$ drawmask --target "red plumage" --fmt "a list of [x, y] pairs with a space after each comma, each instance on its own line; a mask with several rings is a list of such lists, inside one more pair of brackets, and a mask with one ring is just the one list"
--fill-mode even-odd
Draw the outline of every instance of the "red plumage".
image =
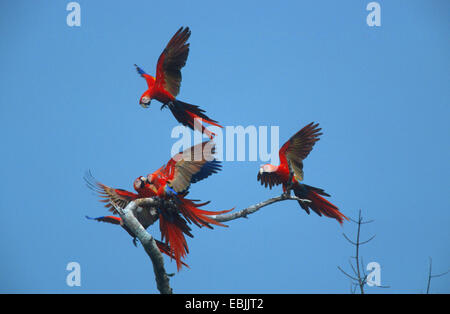
[[268, 164], [261, 166], [257, 179], [263, 186], [271, 188], [274, 186], [281, 184], [285, 193], [289, 187], [293, 190], [295, 195], [300, 198], [309, 200], [310, 202], [299, 202], [300, 206], [309, 214], [311, 209], [320, 216], [324, 216], [336, 219], [341, 225], [344, 219], [349, 219], [342, 214], [336, 206], [322, 196], [331, 196], [322, 189], [300, 183], [303, 179], [303, 160], [307, 157], [322, 134], [318, 124], [310, 123], [295, 134], [282, 146], [279, 152], [280, 165], [276, 166]]
[[141, 106], [145, 108], [149, 107], [152, 98], [164, 104], [161, 108], [166, 106], [170, 109], [174, 117], [182, 124], [194, 130], [196, 129], [205, 134], [212, 139], [215, 134], [208, 130], [203, 124], [203, 122], [222, 128], [216, 121], [208, 117], [204, 110], [195, 105], [189, 104], [176, 99], [179, 92], [182, 79], [181, 69], [185, 66], [189, 52], [189, 43], [186, 43], [192, 33], [187, 26], [186, 28], [181, 27], [170, 40], [158, 59], [156, 70], [156, 78], [146, 73], [139, 67], [135, 65], [138, 73], [146, 80], [148, 88], [141, 96], [139, 102]]

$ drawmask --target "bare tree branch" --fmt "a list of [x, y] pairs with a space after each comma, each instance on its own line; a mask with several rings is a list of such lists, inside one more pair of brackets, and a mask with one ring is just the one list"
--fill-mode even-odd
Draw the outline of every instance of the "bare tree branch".
[[[365, 241], [360, 241], [361, 225], [373, 222], [373, 220], [368, 221], [364, 221], [361, 215], [361, 209], [359, 212], [358, 220], [350, 219], [353, 222], [358, 225], [356, 239], [356, 241], [352, 241], [344, 232], [343, 234], [344, 238], [351, 244], [355, 246], [356, 252], [354, 257], [355, 261], [355, 267], [350, 260], [350, 265], [353, 272], [356, 276], [352, 276], [345, 272], [342, 268], [338, 266], [338, 269], [353, 281], [354, 288], [358, 287], [360, 288], [361, 294], [365, 294], [364, 287], [367, 283], [367, 275], [364, 268], [364, 264], [362, 258], [360, 255], [360, 246], [369, 242], [375, 238], [375, 235], [371, 237]], [[379, 286], [384, 288], [388, 286]], [[354, 293], [355, 289], [351, 292]]]
[[152, 236], [146, 231], [133, 214], [137, 207], [148, 206], [146, 207], [155, 206], [159, 206], [160, 204], [159, 200], [151, 198], [144, 199], [139, 199], [131, 202], [123, 209], [113, 203], [112, 204], [119, 214], [125, 225], [134, 233], [141, 243], [152, 262], [156, 280], [157, 288], [161, 294], [172, 294], [173, 291], [169, 283], [169, 277], [166, 272], [164, 266], [164, 261], [162, 255], [157, 246]]
[[305, 199], [301, 199], [295, 196], [291, 196], [287, 194], [283, 194], [281, 195], [267, 200], [248, 207], [239, 211], [231, 213], [218, 215], [213, 215], [209, 217], [219, 222], [224, 222], [234, 220], [240, 218], [247, 218], [247, 216], [256, 212], [262, 208], [277, 202], [288, 200], [294, 200], [302, 202], [311, 202]]
[[345, 275], [351, 279], [355, 281], [358, 281], [358, 279], [352, 276], [347, 273], [339, 266], [336, 267]]
[[[157, 208], [163, 205], [161, 199], [154, 197], [156, 198], [143, 198], [132, 201], [124, 208], [119, 207], [116, 203], [111, 202], [126, 226], [134, 233], [141, 243], [152, 262], [156, 280], [157, 288], [161, 294], [172, 294], [173, 292], [169, 282], [169, 276], [166, 272], [163, 258], [152, 236], [147, 232], [134, 215], [138, 207], [145, 208]], [[260, 209], [274, 203], [287, 200], [294, 200], [302, 202], [311, 202], [308, 200], [299, 198], [295, 196], [291, 196], [287, 194], [282, 194], [281, 196], [275, 197], [248, 207], [237, 212], [226, 214], [209, 216], [219, 222], [223, 222], [241, 218], [247, 218], [247, 216], [256, 212]], [[164, 203], [164, 206], [177, 206], [170, 203]]]
[[440, 277], [445, 275], [449, 273], [450, 271], [450, 270], [446, 272], [435, 275], [432, 274], [432, 259], [433, 258], [429, 257], [430, 263], [428, 277], [427, 289], [426, 293], [429, 294], [431, 282], [431, 279], [434, 278]]

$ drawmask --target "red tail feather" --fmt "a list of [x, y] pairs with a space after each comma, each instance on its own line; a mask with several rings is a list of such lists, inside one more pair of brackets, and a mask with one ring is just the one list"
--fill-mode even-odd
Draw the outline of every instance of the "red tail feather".
[[298, 184], [294, 189], [295, 195], [300, 198], [309, 200], [312, 202], [306, 203], [299, 202], [302, 208], [309, 214], [309, 207], [316, 213], [320, 216], [324, 215], [324, 216], [335, 219], [342, 225], [344, 219], [348, 220], [348, 218], [340, 212], [338, 208], [333, 204], [317, 193], [319, 192], [323, 194], [329, 196], [323, 190], [312, 187], [302, 184]]
[[310, 206], [312, 210], [313, 210], [320, 215], [321, 214], [322, 214], [328, 217], [336, 219], [342, 226], [344, 217], [347, 221], [349, 219], [348, 218], [340, 212], [338, 208], [330, 202], [315, 192], [311, 191], [308, 194], [307, 199], [311, 199], [312, 203]]
[[[167, 255], [172, 258], [176, 258], [175, 257], [174, 253], [168, 245], [160, 241], [156, 240], [155, 241], [156, 243], [158, 248], [160, 251], [161, 252]], [[181, 261], [181, 264], [184, 266], [189, 268], [189, 266], [185, 263]], [[177, 266], [178, 268], [178, 265]]]
[[226, 227], [228, 226], [216, 221], [208, 216], [226, 213], [231, 211], [235, 208], [229, 210], [217, 211], [210, 211], [197, 208], [204, 204], [197, 204], [192, 201], [188, 199], [182, 198], [181, 201], [181, 205], [179, 208], [184, 217], [189, 221], [191, 221], [195, 224], [200, 227], [205, 226], [212, 229], [211, 224]]
[[184, 233], [191, 237], [190, 229], [186, 222], [186, 221], [191, 222], [200, 227], [205, 226], [212, 229], [210, 224], [227, 227], [225, 225], [218, 222], [208, 216], [222, 214], [230, 211], [234, 209], [219, 211], [212, 211], [204, 210], [197, 208], [209, 203], [210, 202], [200, 203], [196, 203], [190, 200], [180, 196], [179, 199], [180, 203], [178, 207], [180, 213], [186, 220], [183, 219], [179, 214], [172, 215], [170, 219], [166, 218], [161, 213], [160, 218], [160, 228], [163, 242], [165, 238], [173, 254], [169, 255], [175, 259], [177, 264], [177, 269], [181, 270], [181, 265], [185, 265], [181, 260], [181, 258], [185, 258], [189, 252]]
[[174, 223], [167, 220], [160, 214], [160, 231], [161, 229], [162, 240], [166, 239], [166, 241], [174, 254], [170, 254], [171, 257], [174, 257], [177, 265], [177, 270], [179, 271], [183, 263], [180, 258], [185, 258], [187, 253], [189, 252], [186, 240], [184, 236], [181, 228]]
[[189, 104], [176, 99], [170, 104], [169, 103], [169, 108], [174, 116], [177, 120], [179, 122], [186, 126], [190, 127], [191, 129], [200, 131], [206, 135], [211, 139], [216, 135], [207, 129], [203, 124], [203, 122], [222, 128], [223, 128], [218, 122], [210, 118], [206, 115], [204, 110], [195, 105]]

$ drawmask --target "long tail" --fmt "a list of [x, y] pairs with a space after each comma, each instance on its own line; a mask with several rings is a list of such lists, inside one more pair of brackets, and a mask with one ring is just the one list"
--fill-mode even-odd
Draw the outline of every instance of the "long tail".
[[310, 213], [309, 209], [311, 209], [320, 216], [324, 215], [324, 216], [335, 219], [342, 225], [344, 219], [348, 220], [348, 218], [342, 214], [336, 206], [321, 196], [325, 196], [329, 197], [330, 195], [326, 193], [323, 189], [317, 188], [303, 184], [295, 184], [293, 188], [295, 195], [300, 198], [310, 200], [311, 202], [299, 202], [300, 206], [309, 214]]
[[[87, 219], [94, 220], [101, 222], [112, 223], [110, 224], [121, 225], [122, 220], [120, 217], [112, 216], [103, 216], [94, 218], [87, 216], [86, 217]], [[172, 258], [175, 258], [175, 256], [169, 245], [155, 239], [156, 244], [159, 250], [163, 253], [167, 255]], [[122, 225], [122, 226], [135, 240], [136, 236], [125, 226], [127, 225]], [[189, 267], [188, 265], [181, 261], [180, 261], [183, 266]]]
[[226, 227], [226, 225], [220, 223], [207, 216], [220, 214], [228, 212], [234, 209], [219, 211], [210, 211], [199, 209], [199, 207], [204, 206], [210, 202], [196, 203], [192, 200], [186, 199], [182, 196], [178, 196], [179, 203], [178, 208], [179, 212], [172, 212], [168, 210], [160, 210], [160, 227], [162, 240], [166, 239], [166, 240], [176, 261], [178, 272], [181, 268], [182, 263], [181, 258], [185, 259], [186, 256], [189, 252], [187, 243], [184, 234], [193, 237], [193, 236], [190, 232], [191, 230], [187, 223], [193, 223], [200, 227], [205, 226], [212, 229], [211, 223], [212, 224]]
[[[161, 252], [169, 256], [170, 257], [175, 259], [175, 256], [173, 251], [170, 247], [170, 246], [165, 243], [162, 242], [155, 239], [156, 244], [158, 248], [160, 251]], [[185, 263], [182, 261], [179, 262], [184, 266], [189, 268], [189, 266]], [[179, 269], [178, 265], [179, 266], [177, 263], [177, 268], [178, 270], [181, 268], [181, 264]]]
[[175, 259], [177, 266], [178, 272], [181, 268], [181, 265], [184, 264], [181, 260], [181, 258], [185, 258], [189, 251], [187, 243], [184, 234], [186, 234], [191, 237], [194, 237], [190, 232], [190, 228], [187, 224], [185, 220], [177, 213], [172, 213], [170, 214], [161, 212], [160, 217], [160, 228], [162, 241], [166, 240], [166, 244], [170, 247], [171, 252], [170, 256]]
[[187, 221], [193, 223], [199, 227], [203, 227], [204, 226], [213, 229], [211, 224], [219, 226], [227, 227], [227, 226], [209, 217], [209, 216], [221, 214], [229, 212], [233, 210], [234, 208], [228, 210], [218, 211], [213, 211], [203, 210], [199, 208], [205, 205], [209, 204], [209, 202], [199, 203], [194, 203], [194, 201], [183, 197], [179, 197], [181, 202], [179, 208], [180, 211]]
[[[203, 122], [222, 128], [222, 126], [218, 124], [218, 122], [208, 117], [205, 113], [205, 111], [198, 106], [186, 103], [175, 99], [173, 102], [168, 105], [169, 108], [177, 121], [193, 130], [197, 129], [208, 136], [211, 140], [215, 135], [215, 134], [207, 129], [203, 124]], [[196, 124], [196, 118], [198, 122]]]

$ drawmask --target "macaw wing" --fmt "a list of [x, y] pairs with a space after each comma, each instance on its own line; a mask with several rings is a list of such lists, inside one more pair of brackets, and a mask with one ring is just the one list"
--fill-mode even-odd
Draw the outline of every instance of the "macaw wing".
[[170, 174], [169, 179], [169, 186], [178, 193], [185, 192], [189, 187], [191, 183], [195, 183], [206, 178], [215, 173], [221, 170], [221, 163], [214, 159], [215, 147], [215, 143], [212, 141], [207, 141], [191, 147], [187, 149], [183, 152], [176, 155], [168, 162], [169, 167], [168, 171]]
[[120, 217], [112, 216], [104, 216], [92, 218], [93, 217], [86, 216], [87, 219], [94, 220], [101, 222], [112, 223], [110, 224], [120, 225], [121, 221], [121, 219]]
[[278, 185], [282, 183], [282, 181], [279, 175], [275, 172], [258, 172], [257, 179], [257, 180], [261, 182], [261, 185], [264, 185], [267, 189], [268, 185], [270, 189], [274, 186]]
[[115, 189], [105, 185], [95, 180], [95, 179], [89, 172], [84, 178], [89, 188], [98, 194], [102, 199], [99, 201], [106, 203], [105, 206], [106, 207], [115, 214], [118, 212], [114, 209], [113, 203], [117, 206], [124, 208], [128, 205], [129, 202], [134, 200], [138, 198], [138, 195], [134, 193], [121, 189]]
[[155, 82], [155, 78], [146, 73], [144, 70], [135, 64], [134, 65], [139, 75], [145, 79], [147, 83], [149, 89], [153, 87]]
[[180, 85], [182, 80], [181, 69], [185, 66], [189, 51], [189, 44], [185, 42], [190, 38], [191, 33], [188, 27], [185, 28], [181, 27], [171, 39], [160, 56], [158, 60], [156, 74], [156, 84], [162, 87], [175, 97], [179, 94]]
[[286, 164], [290, 163], [295, 175], [298, 180], [303, 180], [303, 161], [308, 155], [319, 138], [322, 133], [319, 133], [322, 128], [318, 128], [319, 124], [312, 122], [303, 128], [291, 137], [282, 147], [279, 152], [279, 155], [281, 164], [285, 163]]

